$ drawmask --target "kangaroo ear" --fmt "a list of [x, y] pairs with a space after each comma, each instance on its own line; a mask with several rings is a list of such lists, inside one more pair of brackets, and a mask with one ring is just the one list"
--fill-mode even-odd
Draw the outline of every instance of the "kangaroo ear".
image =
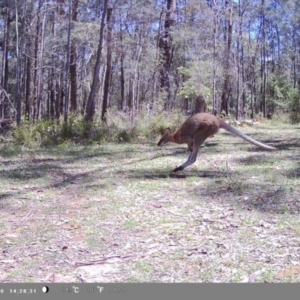
[[167, 134], [165, 133], [170, 134], [171, 131], [169, 127], [164, 130], [164, 134]]
[[163, 134], [168, 133], [170, 133], [170, 128], [168, 128], [164, 129], [161, 133]]

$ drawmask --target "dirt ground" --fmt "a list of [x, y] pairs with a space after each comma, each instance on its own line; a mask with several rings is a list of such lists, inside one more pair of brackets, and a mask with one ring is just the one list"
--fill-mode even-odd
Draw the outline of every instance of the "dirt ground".
[[185, 161], [189, 155], [185, 145], [167, 145], [161, 149], [155, 145], [158, 139], [148, 144], [114, 144], [85, 146], [66, 143], [52, 148], [23, 149], [4, 142], [0, 146], [0, 282], [298, 282], [300, 278], [300, 143], [299, 126], [271, 124], [242, 127], [238, 128], [257, 140], [278, 147], [279, 151], [274, 152], [263, 150], [227, 133], [222, 132], [209, 139], [200, 150], [196, 163], [175, 175], [170, 172]]

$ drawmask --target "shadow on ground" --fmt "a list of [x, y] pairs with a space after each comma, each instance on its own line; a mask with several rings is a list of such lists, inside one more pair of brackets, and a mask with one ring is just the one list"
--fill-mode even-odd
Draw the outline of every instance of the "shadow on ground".
[[292, 169], [288, 170], [287, 174], [286, 176], [291, 179], [296, 179], [300, 178], [300, 163], [297, 163], [298, 166]]
[[[238, 182], [228, 182], [224, 181], [221, 183], [211, 182], [205, 185], [205, 187], [201, 186], [201, 189], [195, 188], [194, 192], [201, 197], [208, 197], [220, 199], [231, 204], [234, 204], [241, 209], [252, 210], [254, 209], [263, 212], [281, 214], [285, 213], [296, 214], [300, 214], [300, 205], [297, 193], [295, 193], [292, 186], [285, 185], [284, 187], [261, 183], [262, 184], [249, 184], [245, 179], [244, 184], [242, 181]], [[232, 203], [234, 199], [234, 203]]]

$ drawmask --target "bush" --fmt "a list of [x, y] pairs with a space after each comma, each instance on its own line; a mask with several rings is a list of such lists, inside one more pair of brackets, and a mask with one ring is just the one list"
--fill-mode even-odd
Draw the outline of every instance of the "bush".
[[15, 143], [22, 146], [30, 148], [37, 147], [48, 144], [49, 142], [53, 142], [53, 137], [57, 129], [56, 130], [57, 125], [53, 122], [48, 120], [44, 120], [36, 123], [30, 123], [26, 122], [21, 125], [23, 126], [16, 127], [13, 131], [12, 137]]
[[66, 142], [85, 143], [130, 143], [137, 142], [141, 143], [141, 140], [148, 142], [159, 138], [159, 137], [168, 126], [173, 131], [179, 127], [187, 117], [177, 110], [173, 112], [165, 112], [159, 115], [155, 115], [149, 116], [141, 115], [134, 120], [134, 122], [130, 122], [128, 117], [120, 118], [117, 113], [111, 117], [109, 125], [105, 125], [101, 120], [97, 120], [87, 123], [81, 118], [71, 115], [66, 122], [58, 122], [55, 120], [43, 120], [35, 123], [23, 122], [21, 126], [15, 128], [13, 132], [13, 140], [15, 144], [30, 148], [34, 148], [42, 146], [62, 144]]

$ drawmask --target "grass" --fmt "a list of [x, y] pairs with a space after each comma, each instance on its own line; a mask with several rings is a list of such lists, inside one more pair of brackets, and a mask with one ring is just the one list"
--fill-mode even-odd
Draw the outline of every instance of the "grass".
[[148, 144], [104, 144], [77, 145], [68, 141], [58, 146], [38, 147], [32, 149], [14, 145], [9, 142], [0, 145], [0, 282], [219, 282], [298, 282], [300, 278], [299, 251], [300, 235], [300, 201], [299, 128], [295, 125], [268, 123], [246, 127], [240, 129], [258, 140], [272, 144], [280, 149], [276, 152], [265, 151], [223, 132], [210, 139], [201, 149], [196, 163], [175, 175], [170, 173], [172, 169], [185, 161], [188, 155], [185, 146], [173, 145], [158, 148], [154, 141]]

